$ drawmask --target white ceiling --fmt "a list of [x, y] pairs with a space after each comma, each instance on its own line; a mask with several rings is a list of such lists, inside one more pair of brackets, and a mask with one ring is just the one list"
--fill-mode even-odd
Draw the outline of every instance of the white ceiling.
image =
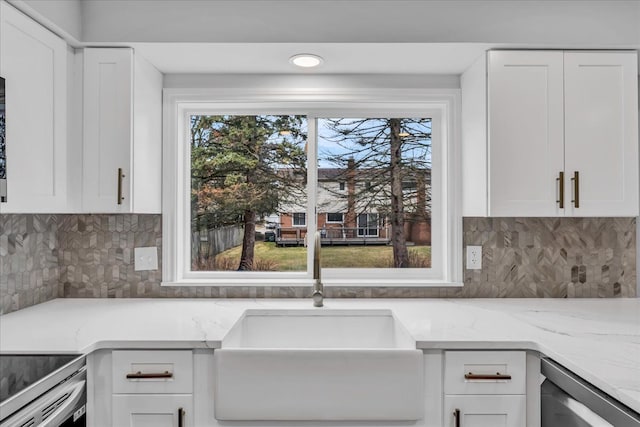
[[[293, 73], [312, 74], [459, 74], [466, 70], [486, 49], [496, 46], [482, 43], [260, 43], [134, 43], [133, 48], [162, 72], [168, 74], [176, 73], [263, 74], [288, 74]], [[324, 63], [318, 68], [311, 70], [300, 69], [289, 63], [289, 57], [299, 53], [312, 53], [324, 57]]]
[[[74, 47], [95, 46], [133, 46], [162, 72], [168, 74], [406, 74], [461, 74], [486, 49], [494, 47], [576, 49], [640, 49], [640, 0], [249, 0], [6, 0], [64, 38]], [[287, 62], [290, 56], [301, 52], [315, 53], [326, 58], [322, 67], [314, 70], [298, 70]]]

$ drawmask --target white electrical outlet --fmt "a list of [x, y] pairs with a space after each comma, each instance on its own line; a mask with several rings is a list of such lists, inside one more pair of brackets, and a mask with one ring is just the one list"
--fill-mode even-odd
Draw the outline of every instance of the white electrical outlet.
[[467, 250], [466, 255], [466, 269], [482, 269], [482, 246], [467, 246], [466, 249]]
[[149, 270], [158, 270], [157, 247], [140, 247], [138, 248], [134, 248], [134, 271]]

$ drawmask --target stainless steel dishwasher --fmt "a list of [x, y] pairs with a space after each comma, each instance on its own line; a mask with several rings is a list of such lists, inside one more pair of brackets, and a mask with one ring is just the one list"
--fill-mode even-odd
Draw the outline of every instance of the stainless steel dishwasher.
[[622, 404], [601, 391], [549, 358], [543, 358], [541, 362], [541, 371], [545, 379], [541, 386], [541, 427], [640, 427], [640, 414]]

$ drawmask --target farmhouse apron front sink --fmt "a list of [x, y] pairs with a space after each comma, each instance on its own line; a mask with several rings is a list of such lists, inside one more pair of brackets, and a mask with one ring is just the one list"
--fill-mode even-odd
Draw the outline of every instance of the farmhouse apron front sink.
[[215, 417], [219, 420], [348, 420], [352, 421], [389, 420], [414, 420], [422, 418], [424, 405], [424, 381], [422, 352], [415, 349], [415, 342], [389, 310], [343, 310], [316, 309], [312, 310], [247, 310], [222, 341], [222, 348], [214, 351], [215, 369]]

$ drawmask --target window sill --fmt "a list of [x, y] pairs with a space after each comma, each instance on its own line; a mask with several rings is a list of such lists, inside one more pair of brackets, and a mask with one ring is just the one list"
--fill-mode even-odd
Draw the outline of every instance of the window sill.
[[[227, 286], [232, 287], [277, 287], [281, 286], [286, 287], [313, 287], [313, 279], [201, 279], [186, 279], [181, 281], [162, 282], [160, 286], [170, 286], [219, 287]], [[402, 280], [376, 279], [328, 279], [323, 281], [323, 286], [328, 287], [394, 287], [444, 287], [451, 288], [464, 286], [463, 282], [447, 282], [439, 280], [416, 280], [412, 279]]]

